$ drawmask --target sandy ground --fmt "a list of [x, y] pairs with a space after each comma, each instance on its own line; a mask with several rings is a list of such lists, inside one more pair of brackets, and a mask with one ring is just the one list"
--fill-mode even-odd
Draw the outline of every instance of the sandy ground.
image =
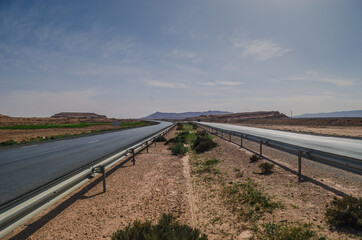
[[[324, 217], [327, 204], [335, 197], [347, 195], [362, 197], [362, 177], [323, 165], [303, 161], [304, 182], [298, 183], [296, 172], [296, 158], [270, 149], [265, 149], [265, 156], [270, 158], [276, 165], [273, 174], [263, 175], [258, 167], [259, 163], [267, 160], [263, 159], [256, 163], [250, 163], [251, 152], [234, 144], [216, 137], [214, 137], [219, 146], [208, 152], [191, 157], [191, 167], [194, 197], [196, 204], [196, 214], [198, 222], [197, 226], [212, 239], [247, 239], [252, 232], [250, 231], [251, 225], [238, 219], [235, 212], [228, 205], [222, 192], [225, 186], [249, 178], [260, 184], [261, 188], [275, 201], [283, 205], [285, 209], [278, 209], [272, 214], [267, 214], [258, 221], [259, 226], [263, 223], [274, 221], [279, 222], [295, 222], [312, 223], [314, 230], [329, 239], [344, 239], [359, 238], [353, 230], [346, 230], [346, 232], [337, 232], [330, 229]], [[211, 158], [218, 158], [221, 162], [217, 166], [221, 173], [217, 174], [195, 173], [200, 166], [200, 162]], [[254, 144], [243, 142], [252, 149], [258, 149]], [[234, 138], [233, 141], [239, 143], [240, 139]]]
[[[252, 235], [250, 222], [240, 220], [238, 214], [234, 212], [222, 193], [224, 188], [230, 184], [250, 178], [259, 183], [262, 189], [274, 200], [283, 204], [284, 208], [278, 209], [272, 214], [266, 214], [258, 221], [259, 225], [265, 222], [295, 221], [313, 224], [313, 229], [329, 239], [358, 239], [356, 233], [350, 230], [343, 232], [334, 231], [329, 228], [324, 217], [326, 206], [334, 197], [349, 194], [356, 196], [362, 196], [362, 177], [325, 166], [303, 160], [303, 166], [304, 182], [298, 183], [296, 173], [296, 157], [265, 148], [264, 152], [267, 157], [276, 164], [273, 174], [267, 175], [260, 174], [259, 163], [250, 163], [249, 159], [252, 153], [248, 150], [240, 147], [233, 143], [215, 137], [218, 146], [212, 150], [203, 154], [191, 154], [183, 158], [172, 156], [169, 150], [161, 143], [151, 147], [149, 153], [143, 152], [136, 156], [136, 165], [132, 166], [131, 162], [117, 166], [108, 171], [107, 182], [107, 192], [102, 194], [102, 183], [98, 177], [85, 186], [81, 187], [73, 193], [11, 233], [4, 239], [96, 239], [109, 238], [112, 233], [136, 220], [150, 220], [155, 223], [161, 214], [170, 212], [174, 214], [180, 222], [197, 227], [211, 239], [246, 239]], [[222, 160], [215, 167], [221, 171], [217, 174], [209, 173], [200, 174], [195, 171], [200, 168], [200, 162], [213, 157]], [[252, 143], [245, 141], [245, 146], [250, 149], [259, 149]], [[233, 141], [239, 143], [238, 139], [234, 137]]]
[[102, 193], [102, 183], [98, 177], [85, 186], [78, 189], [74, 193], [57, 203], [45, 212], [34, 218], [10, 234], [4, 239], [99, 239], [108, 238], [118, 229], [122, 228], [136, 220], [150, 220], [156, 223], [162, 213], [173, 213], [181, 223], [192, 224], [192, 217], [190, 209], [189, 194], [186, 182], [188, 173], [184, 168], [183, 161], [180, 157], [172, 156], [166, 146], [158, 142], [156, 146], [151, 146], [148, 153], [144, 151], [136, 156], [136, 166], [129, 162], [121, 166], [117, 166], [108, 171], [106, 193]]
[[303, 133], [308, 133], [313, 134], [324, 135], [350, 137], [357, 137], [362, 138], [362, 126], [303, 126], [281, 125], [275, 125], [253, 124], [243, 124], [233, 123], [231, 124], [246, 126], [262, 128], [270, 129], [287, 131]]

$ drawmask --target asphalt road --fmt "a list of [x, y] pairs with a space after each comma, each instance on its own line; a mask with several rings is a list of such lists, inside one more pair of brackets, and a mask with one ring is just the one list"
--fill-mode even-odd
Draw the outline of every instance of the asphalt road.
[[200, 124], [206, 125], [227, 130], [253, 135], [259, 137], [277, 141], [316, 150], [349, 157], [357, 159], [362, 160], [362, 140], [352, 139], [349, 138], [333, 137], [312, 135], [310, 134], [295, 133], [277, 130], [272, 130], [259, 128], [240, 126], [228, 124], [200, 122]]
[[101, 158], [111, 153], [125, 148], [171, 125], [169, 122], [161, 122], [160, 124], [144, 127], [114, 132], [63, 140], [52, 142], [35, 144], [6, 150], [0, 150], [0, 205], [6, 202], [26, 193], [79, 168], [91, 162]]

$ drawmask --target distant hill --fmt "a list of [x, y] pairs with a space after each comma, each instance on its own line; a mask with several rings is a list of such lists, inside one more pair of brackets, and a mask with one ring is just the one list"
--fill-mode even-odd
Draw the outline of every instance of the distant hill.
[[206, 111], [204, 112], [193, 112], [175, 113], [168, 113], [156, 112], [148, 116], [143, 118], [144, 119], [171, 119], [178, 120], [188, 118], [198, 117], [202, 115], [214, 115], [229, 114], [232, 112], [220, 111]]
[[349, 118], [358, 117], [362, 117], [362, 110], [356, 110], [354, 111], [341, 111], [337, 112], [321, 113], [306, 114], [294, 116], [294, 118]]
[[0, 114], [0, 118], [9, 118], [9, 116], [4, 115]]
[[100, 115], [95, 113], [89, 113], [71, 112], [60, 112], [62, 113], [55, 114], [52, 116], [50, 117], [55, 118], [70, 118], [87, 119], [101, 119], [108, 118], [104, 115]]
[[256, 112], [243, 112], [237, 113], [227, 114], [212, 116], [205, 116], [205, 115], [197, 117], [192, 118], [188, 118], [185, 120], [198, 120], [202, 121], [226, 123], [226, 122], [235, 123], [240, 122], [245, 120], [260, 119], [275, 119], [288, 118], [286, 115], [277, 111], [258, 111]]

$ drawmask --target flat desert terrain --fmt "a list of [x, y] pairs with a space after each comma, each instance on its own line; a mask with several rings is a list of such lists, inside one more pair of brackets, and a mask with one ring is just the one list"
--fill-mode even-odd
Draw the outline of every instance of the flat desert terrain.
[[[231, 142], [214, 135], [213, 139], [218, 146], [204, 153], [198, 154], [192, 151], [185, 156], [174, 156], [167, 145], [160, 143], [151, 146], [148, 154], [145, 150], [136, 155], [136, 166], [128, 161], [115, 166], [107, 171], [107, 192], [103, 194], [101, 177], [97, 177], [8, 235], [5, 239], [109, 239], [117, 229], [122, 229], [136, 220], [149, 220], [155, 224], [162, 213], [172, 213], [180, 223], [196, 227], [208, 235], [208, 239], [248, 239], [252, 237], [261, 240], [265, 224], [304, 224], [317, 235], [311, 239], [324, 236], [328, 239], [360, 239], [362, 235], [352, 229], [336, 230], [328, 225], [324, 214], [332, 199], [348, 195], [361, 197], [362, 189], [361, 185], [362, 177], [303, 159], [303, 181], [299, 183], [296, 176], [297, 168], [296, 157], [271, 149], [265, 148], [265, 157], [256, 162], [250, 162], [250, 157], [259, 147], [245, 140], [244, 145], [248, 148], [241, 148], [236, 144], [240, 141], [234, 137]], [[245, 184], [261, 194], [277, 206], [273, 211], [268, 212], [259, 211], [251, 205], [236, 202], [230, 195], [237, 187]], [[258, 165], [262, 162], [273, 162], [275, 167], [271, 174], [261, 174]], [[165, 138], [170, 139], [177, 132], [174, 128]], [[205, 163], [211, 159], [217, 159], [211, 166]], [[249, 215], [245, 216], [245, 210]]]

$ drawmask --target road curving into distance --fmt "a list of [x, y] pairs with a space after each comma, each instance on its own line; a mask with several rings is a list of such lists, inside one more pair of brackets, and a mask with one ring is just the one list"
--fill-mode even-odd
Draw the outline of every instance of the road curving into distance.
[[128, 146], [134, 144], [143, 139], [150, 136], [163, 129], [172, 125], [170, 122], [161, 122], [155, 125], [95, 135], [55, 141], [16, 147], [16, 148], [0, 150], [0, 206], [7, 202], [69, 173], [116, 151], [124, 149]]
[[277, 141], [298, 146], [315, 150], [352, 158], [362, 160], [362, 140], [339, 137], [334, 137], [313, 135], [309, 134], [295, 133], [283, 131], [258, 128], [219, 123], [199, 122], [200, 124], [204, 125], [218, 128], [231, 131], [252, 135], [263, 138]]

